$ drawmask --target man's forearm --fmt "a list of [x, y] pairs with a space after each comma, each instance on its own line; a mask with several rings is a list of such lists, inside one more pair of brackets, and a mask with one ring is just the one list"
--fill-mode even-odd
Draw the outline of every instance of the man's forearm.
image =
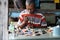
[[27, 24], [24, 22], [24, 21], [17, 27], [22, 28]]

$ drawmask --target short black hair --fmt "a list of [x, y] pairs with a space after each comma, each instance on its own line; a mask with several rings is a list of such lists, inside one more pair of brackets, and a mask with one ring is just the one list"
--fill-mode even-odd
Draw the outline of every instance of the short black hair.
[[26, 5], [34, 4], [35, 6], [35, 0], [26, 0]]

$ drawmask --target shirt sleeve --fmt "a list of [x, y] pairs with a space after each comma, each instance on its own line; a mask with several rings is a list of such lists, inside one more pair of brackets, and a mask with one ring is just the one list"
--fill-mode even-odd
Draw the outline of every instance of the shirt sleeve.
[[19, 21], [18, 19], [17, 26], [23, 25], [22, 24], [22, 19], [23, 21], [22, 13], [23, 15], [22, 11], [19, 16]]
[[21, 12], [19, 16], [19, 19], [21, 23], [23, 20], [23, 16], [22, 18], [23, 12]]
[[44, 15], [41, 19], [41, 26], [47, 26], [47, 23]]

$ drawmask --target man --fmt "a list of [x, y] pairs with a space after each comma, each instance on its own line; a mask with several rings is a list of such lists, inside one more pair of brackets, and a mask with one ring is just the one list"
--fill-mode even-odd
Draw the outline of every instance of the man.
[[47, 26], [47, 24], [45, 18], [42, 14], [37, 12], [35, 9], [35, 4], [34, 0], [26, 0], [26, 9], [20, 13], [18, 23], [18, 27], [22, 28], [27, 27], [32, 27], [37, 28], [35, 27], [39, 28], [43, 28]]

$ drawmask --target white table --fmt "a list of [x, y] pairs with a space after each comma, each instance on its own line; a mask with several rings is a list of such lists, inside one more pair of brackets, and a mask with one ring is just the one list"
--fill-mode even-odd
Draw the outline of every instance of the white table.
[[9, 40], [59, 40], [60, 38], [60, 37], [53, 36], [52, 33], [45, 33], [47, 34], [43, 34], [39, 36], [31, 36], [19, 35], [14, 37], [13, 34], [9, 34]]

